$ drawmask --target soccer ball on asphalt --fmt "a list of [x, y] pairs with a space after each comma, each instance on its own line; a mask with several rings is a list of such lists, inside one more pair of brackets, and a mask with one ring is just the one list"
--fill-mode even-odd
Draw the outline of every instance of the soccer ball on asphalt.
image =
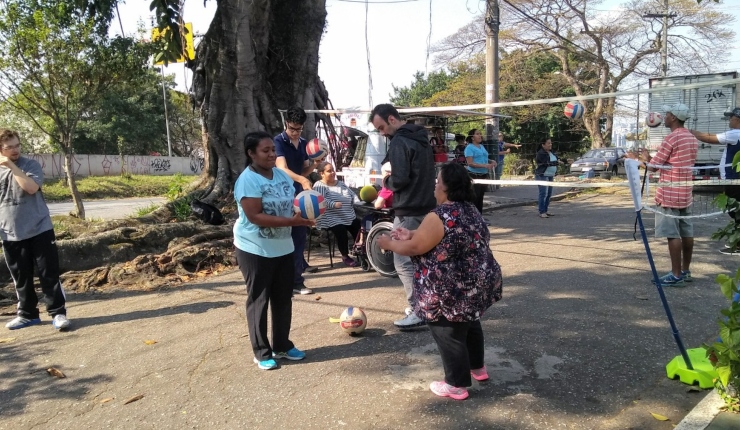
[[344, 310], [340, 317], [339, 325], [344, 332], [354, 336], [362, 333], [366, 329], [367, 319], [365, 313], [359, 308], [350, 306]]

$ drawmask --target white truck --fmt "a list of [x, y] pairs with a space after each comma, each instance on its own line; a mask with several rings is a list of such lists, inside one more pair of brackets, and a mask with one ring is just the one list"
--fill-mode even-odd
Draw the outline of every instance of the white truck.
[[[664, 114], [662, 106], [682, 103], [690, 108], [690, 117], [685, 124], [686, 128], [714, 134], [725, 132], [729, 128], [727, 119], [723, 114], [740, 105], [740, 96], [735, 83], [722, 84], [722, 81], [735, 79], [739, 76], [737, 72], [724, 72], [708, 74], [649, 78], [649, 88], [660, 88], [665, 87], [665, 91], [654, 92], [649, 94], [649, 111]], [[695, 166], [704, 166], [719, 165], [724, 148], [722, 145], [715, 145], [699, 142], [699, 149]], [[671, 131], [667, 128], [662, 126], [648, 129], [648, 140], [647, 147], [652, 151], [657, 150], [665, 136]], [[696, 169], [694, 179], [719, 179], [719, 169]], [[698, 84], [707, 81], [707, 86], [691, 89], [672, 89], [673, 85]]]

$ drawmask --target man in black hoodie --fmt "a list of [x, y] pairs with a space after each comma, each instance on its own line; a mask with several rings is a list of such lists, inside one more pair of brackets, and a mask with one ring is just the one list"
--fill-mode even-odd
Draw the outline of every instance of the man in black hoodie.
[[[425, 216], [436, 206], [434, 191], [436, 176], [435, 172], [433, 151], [429, 143], [427, 132], [422, 126], [404, 123], [397, 110], [391, 104], [379, 104], [372, 110], [370, 117], [372, 123], [381, 134], [391, 139], [387, 157], [391, 163], [392, 173], [384, 179], [384, 186], [393, 192], [394, 228], [401, 227], [416, 231]], [[393, 323], [401, 329], [416, 327], [425, 323], [412, 312], [416, 300], [413, 295], [414, 267], [409, 257], [394, 254], [394, 265], [405, 289], [408, 305], [405, 318]]]

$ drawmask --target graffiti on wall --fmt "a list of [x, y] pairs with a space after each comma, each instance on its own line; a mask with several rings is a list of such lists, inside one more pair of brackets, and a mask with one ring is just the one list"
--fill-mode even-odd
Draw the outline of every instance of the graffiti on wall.
[[[55, 178], [67, 177], [64, 168], [64, 155], [62, 154], [45, 155], [41, 154], [28, 154], [27, 157], [36, 161], [40, 164], [46, 177]], [[73, 155], [72, 160], [73, 176], [86, 176], [88, 173], [82, 167], [86, 156], [81, 156]], [[47, 159], [50, 163], [50, 165], [47, 164]]]
[[191, 152], [190, 157], [190, 169], [192, 173], [197, 174], [201, 173], [204, 168], [204, 154], [203, 149], [199, 148]]
[[145, 175], [150, 173], [150, 167], [149, 156], [127, 156], [128, 166], [127, 172], [131, 174], [141, 175]]
[[168, 172], [171, 168], [171, 164], [169, 159], [156, 157], [158, 158], [151, 158], [150, 163], [150, 167], [152, 172]]
[[[81, 155], [77, 154], [71, 159], [75, 177], [96, 176], [107, 176], [124, 174], [151, 175], [170, 175], [178, 172], [185, 175], [196, 174], [192, 170], [191, 164], [192, 160], [186, 157], [100, 155]], [[64, 156], [60, 154], [28, 154], [24, 156], [39, 162], [46, 178], [62, 178], [66, 176], [64, 170]]]

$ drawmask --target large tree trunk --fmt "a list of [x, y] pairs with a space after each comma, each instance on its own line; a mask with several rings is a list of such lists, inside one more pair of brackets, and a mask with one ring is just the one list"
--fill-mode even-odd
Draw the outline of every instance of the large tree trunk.
[[[207, 200], [212, 200], [228, 194], [238, 176], [245, 167], [246, 157], [242, 140], [248, 132], [263, 130], [275, 135], [283, 128], [279, 110], [297, 105], [307, 109], [316, 109], [316, 100], [325, 97], [318, 79], [318, 58], [319, 44], [326, 18], [325, 0], [305, 0], [301, 2], [218, 0], [216, 13], [208, 31], [197, 49], [196, 59], [192, 67], [194, 71], [193, 84], [194, 102], [200, 109], [206, 135], [206, 165], [205, 169]], [[305, 129], [310, 134], [315, 126], [310, 115]]]

